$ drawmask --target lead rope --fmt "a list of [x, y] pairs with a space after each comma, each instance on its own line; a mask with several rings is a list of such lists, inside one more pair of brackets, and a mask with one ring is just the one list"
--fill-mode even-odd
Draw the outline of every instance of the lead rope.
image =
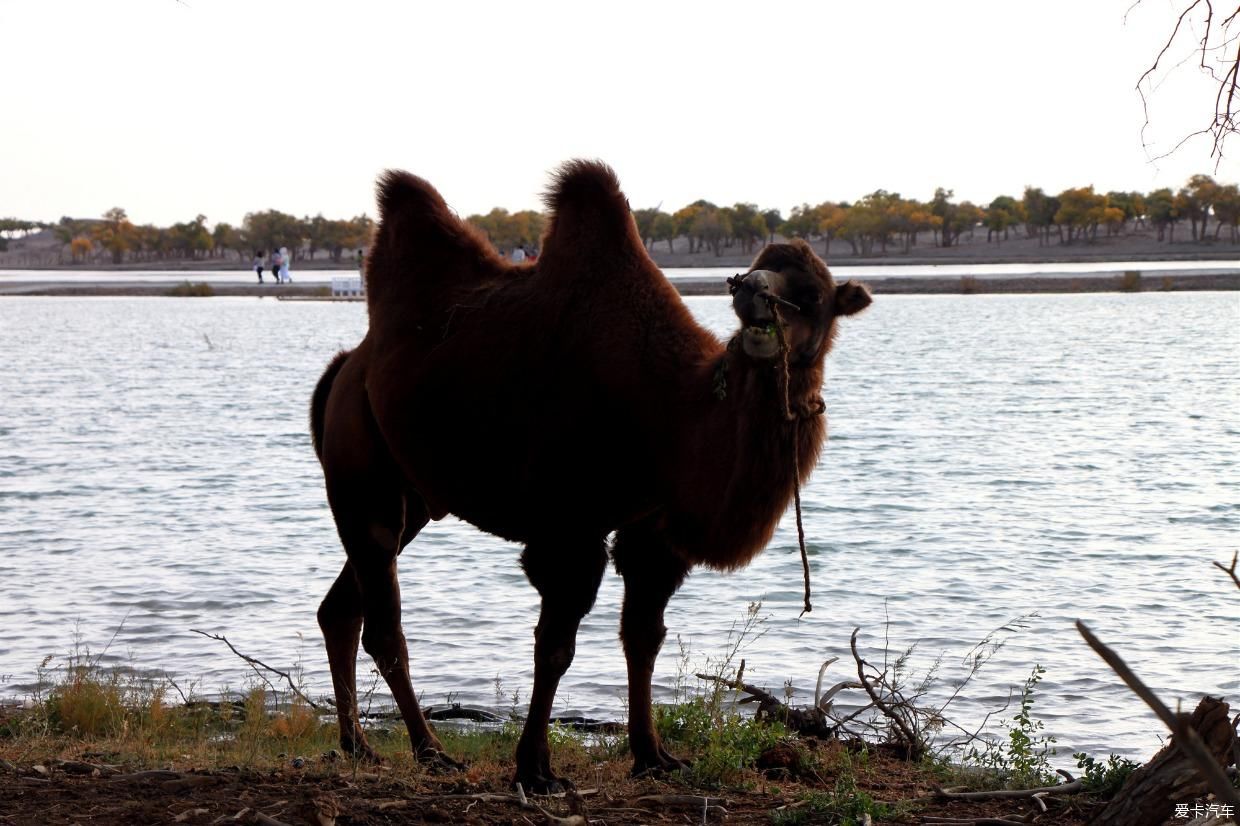
[[775, 319], [775, 327], [781, 354], [780, 381], [784, 417], [793, 424], [794, 499], [796, 523], [800, 553], [803, 567], [804, 592], [803, 601], [804, 606], [799, 618], [812, 611], [809, 563], [805, 541], [799, 485], [799, 422], [801, 417], [792, 413], [789, 397], [790, 376], [788, 360], [789, 350], [778, 305], [773, 301], [769, 303]]

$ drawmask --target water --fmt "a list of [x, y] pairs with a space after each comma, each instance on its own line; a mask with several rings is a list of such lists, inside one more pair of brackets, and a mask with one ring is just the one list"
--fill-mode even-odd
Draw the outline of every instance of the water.
[[[1240, 595], [1211, 561], [1230, 561], [1240, 525], [1240, 295], [1230, 292], [1013, 296], [881, 296], [863, 316], [845, 321], [827, 370], [831, 439], [804, 497], [816, 610], [800, 620], [801, 578], [794, 523], [787, 515], [768, 551], [736, 575], [696, 572], [671, 603], [655, 696], [667, 700], [678, 673], [677, 634], [689, 650], [690, 670], [722, 653], [751, 601], [761, 600], [766, 633], [745, 649], [748, 679], [776, 691], [790, 679], [799, 702], [808, 702], [821, 661], [847, 652], [853, 626], [870, 660], [917, 643], [912, 665], [922, 670], [942, 653], [940, 696], [946, 697], [971, 646], [1013, 617], [1037, 611], [952, 706], [959, 721], [976, 724], [1040, 663], [1048, 670], [1034, 709], [1062, 749], [1149, 756], [1162, 728], [1078, 637], [1071, 622], [1082, 617], [1167, 700], [1192, 706], [1203, 692], [1237, 699], [1240, 677]], [[332, 353], [357, 342], [366, 325], [364, 305], [255, 299], [0, 298], [0, 577], [0, 696], [28, 696], [46, 655], [55, 669], [78, 643], [105, 664], [170, 675], [204, 693], [245, 686], [250, 672], [236, 656], [190, 629], [226, 634], [239, 649], [281, 668], [301, 662], [312, 693], [331, 686], [314, 610], [343, 561], [306, 431], [308, 394]], [[528, 699], [537, 599], [517, 567], [518, 548], [448, 519], [429, 526], [406, 552], [402, 585], [415, 684], [428, 703], [507, 704], [513, 691]], [[621, 588], [610, 573], [579, 636], [576, 661], [562, 684], [556, 712], [623, 719], [624, 667], [617, 634]], [[725, 298], [689, 298], [693, 313], [721, 334], [735, 323]], [[851, 672], [841, 661], [828, 674], [828, 684]], [[373, 681], [363, 656], [361, 685]]]

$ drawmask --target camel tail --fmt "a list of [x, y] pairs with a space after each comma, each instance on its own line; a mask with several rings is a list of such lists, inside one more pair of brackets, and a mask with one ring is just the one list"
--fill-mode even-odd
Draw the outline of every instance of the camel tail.
[[388, 170], [380, 176], [377, 186], [377, 197], [380, 216], [375, 239], [366, 268], [368, 302], [372, 310], [390, 300], [408, 300], [419, 294], [422, 301], [430, 299], [445, 280], [458, 285], [467, 282], [498, 264], [498, 256], [481, 233], [458, 218], [435, 188], [422, 178], [400, 170]]
[[325, 409], [330, 392], [336, 376], [346, 361], [351, 351], [339, 351], [329, 364], [315, 387], [312, 397], [310, 411], [310, 420], [312, 441], [316, 455], [321, 459], [323, 442]]
[[554, 174], [552, 184], [544, 196], [544, 201], [552, 215], [543, 243], [543, 254], [553, 256], [563, 252], [578, 260], [614, 255], [623, 249], [639, 249], [644, 257], [644, 246], [639, 239], [628, 201], [613, 170], [603, 162], [579, 159], [566, 162]]

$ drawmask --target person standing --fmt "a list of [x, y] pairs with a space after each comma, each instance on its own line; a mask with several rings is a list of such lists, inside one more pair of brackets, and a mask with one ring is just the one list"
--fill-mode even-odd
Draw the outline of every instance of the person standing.
[[270, 266], [274, 279], [277, 284], [281, 284], [281, 276], [280, 271], [282, 263], [282, 259], [279, 249], [273, 248], [270, 260]]
[[518, 245], [513, 248], [511, 256], [511, 261], [518, 264], [525, 262], [525, 252], [523, 246]]
[[289, 272], [291, 259], [291, 256], [287, 247], [280, 247], [280, 254], [281, 260], [280, 275], [281, 283], [291, 283], [291, 277]]
[[263, 259], [264, 251], [260, 250], [256, 250], [253, 261], [253, 265], [257, 275], [257, 279], [260, 284], [264, 283], [263, 278]]

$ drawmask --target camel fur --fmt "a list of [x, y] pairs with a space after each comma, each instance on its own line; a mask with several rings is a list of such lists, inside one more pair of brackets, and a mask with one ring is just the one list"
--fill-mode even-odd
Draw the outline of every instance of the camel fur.
[[[528, 791], [553, 792], [570, 784], [552, 773], [546, 731], [558, 682], [572, 660], [579, 621], [591, 609], [609, 554], [626, 587], [620, 628], [629, 679], [630, 738], [636, 773], [683, 766], [663, 748], [652, 724], [650, 685], [655, 658], [665, 635], [663, 608], [694, 566], [737, 569], [764, 548], [800, 482], [814, 469], [826, 434], [825, 417], [817, 415], [824, 361], [840, 316], [855, 314], [871, 302], [867, 289], [852, 282], [836, 285], [822, 261], [800, 240], [762, 250], [732, 304], [743, 326], [727, 345], [699, 325], [645, 250], [614, 172], [599, 162], [572, 161], [558, 171], [546, 199], [551, 215], [537, 264], [510, 264], [498, 256], [481, 233], [459, 220], [429, 183], [405, 172], [388, 172], [379, 183], [380, 223], [366, 266], [369, 328], [360, 345], [334, 358], [313, 393], [311, 431], [347, 562], [319, 609], [337, 700], [343, 749], [373, 758], [357, 718], [354, 670], [359, 639], [389, 684], [419, 758], [455, 768], [421, 713], [409, 677], [396, 571], [397, 556], [427, 522], [450, 514], [524, 546], [520, 564], [542, 599], [535, 635], [535, 675], [528, 719], [517, 749], [515, 779]], [[782, 403], [782, 356], [769, 345], [777, 324], [787, 340], [789, 419]], [[775, 310], [774, 295], [796, 306]]]

